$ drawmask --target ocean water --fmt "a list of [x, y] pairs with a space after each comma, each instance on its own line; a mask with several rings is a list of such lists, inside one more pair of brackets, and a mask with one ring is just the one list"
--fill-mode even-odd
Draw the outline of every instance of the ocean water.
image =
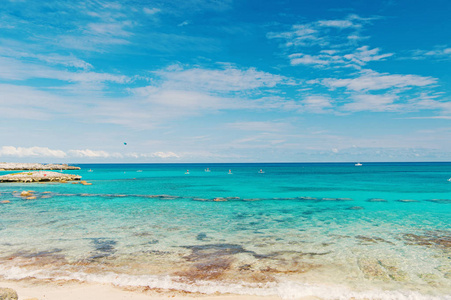
[[[196, 293], [227, 293], [261, 295], [278, 295], [287, 300], [309, 295], [327, 299], [451, 299], [451, 181], [451, 163], [365, 163], [360, 168], [351, 163], [307, 163], [301, 164], [81, 164], [81, 170], [63, 172], [80, 175], [93, 185], [64, 183], [28, 184], [0, 184], [0, 201], [11, 201], [0, 205], [0, 276], [9, 279], [29, 278], [110, 283], [121, 286], [139, 286]], [[27, 201], [19, 195], [23, 190], [33, 190], [37, 199]]]

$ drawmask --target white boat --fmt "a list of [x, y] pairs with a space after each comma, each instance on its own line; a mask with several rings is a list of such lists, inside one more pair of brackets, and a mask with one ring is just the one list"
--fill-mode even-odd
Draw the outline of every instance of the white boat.
[[362, 164], [360, 163], [356, 163], [355, 166], [362, 166]]
[[451, 178], [449, 178], [448, 181], [451, 182]]

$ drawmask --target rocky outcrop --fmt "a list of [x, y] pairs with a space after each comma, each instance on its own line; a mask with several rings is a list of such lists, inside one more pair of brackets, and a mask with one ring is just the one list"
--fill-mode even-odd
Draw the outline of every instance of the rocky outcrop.
[[0, 171], [13, 170], [79, 170], [80, 168], [81, 167], [70, 166], [66, 164], [51, 164], [29, 163], [0, 163]]
[[[80, 180], [82, 176], [56, 172], [42, 171], [36, 171], [34, 172], [30, 172], [16, 173], [0, 176], [0, 182], [19, 182], [23, 183], [42, 182], [63, 182]], [[22, 195], [25, 196], [33, 196], [31, 195]]]
[[18, 300], [18, 296], [16, 291], [10, 288], [0, 288], [0, 300]]

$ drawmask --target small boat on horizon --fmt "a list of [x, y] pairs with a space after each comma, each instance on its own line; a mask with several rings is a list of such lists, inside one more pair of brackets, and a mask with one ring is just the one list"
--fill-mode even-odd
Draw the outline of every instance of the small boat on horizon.
[[359, 162], [360, 163], [356, 163], [355, 166], [361, 166], [363, 165]]

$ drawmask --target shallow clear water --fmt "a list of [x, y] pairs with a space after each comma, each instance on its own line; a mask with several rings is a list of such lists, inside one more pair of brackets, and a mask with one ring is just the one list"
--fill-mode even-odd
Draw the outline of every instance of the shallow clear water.
[[[94, 185], [67, 184], [0, 184], [0, 200], [11, 200], [6, 204], [0, 204], [0, 274], [7, 278], [21, 279], [27, 277], [90, 281], [207, 293], [222, 292], [263, 295], [274, 294], [289, 298], [311, 295], [329, 299], [351, 298], [400, 299], [449, 299], [451, 292], [451, 183], [451, 163], [365, 163], [360, 168], [350, 164], [122, 164], [80, 165], [82, 170], [64, 172], [81, 175]], [[22, 190], [35, 190], [36, 200], [25, 200], [18, 195]]]

